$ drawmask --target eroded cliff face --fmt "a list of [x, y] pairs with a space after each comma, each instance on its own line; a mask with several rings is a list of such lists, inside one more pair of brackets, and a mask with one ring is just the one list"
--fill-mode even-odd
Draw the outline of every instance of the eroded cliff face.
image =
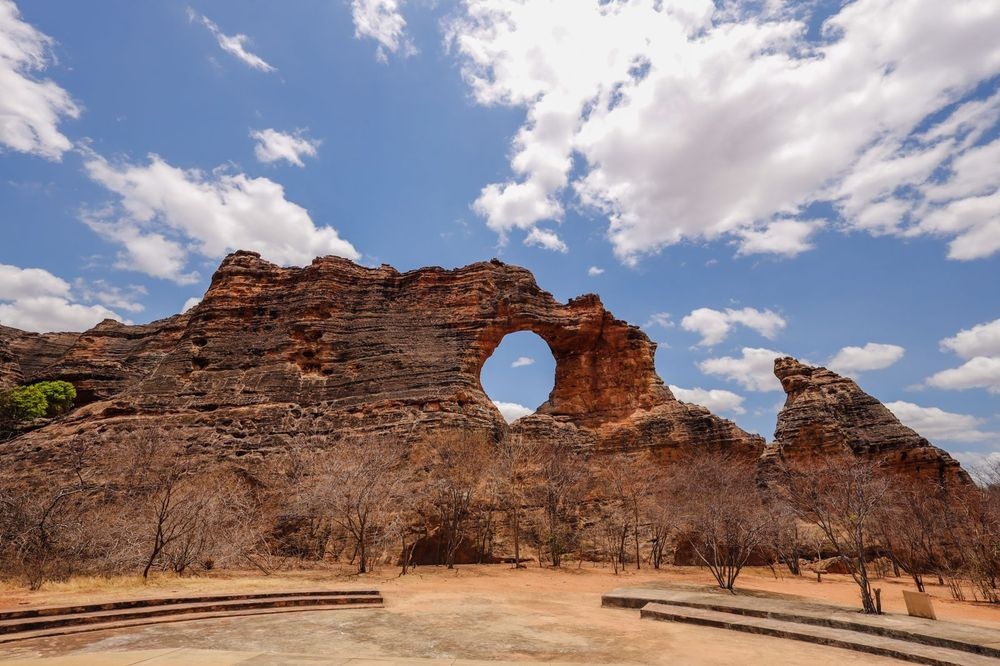
[[78, 338], [81, 334], [70, 332], [38, 333], [28, 332], [0, 325], [0, 384], [7, 377], [7, 381], [16, 383], [40, 381], [46, 368], [60, 359]]
[[379, 430], [414, 439], [449, 428], [502, 431], [507, 425], [480, 386], [479, 371], [507, 333], [532, 330], [547, 342], [557, 363], [554, 389], [535, 415], [514, 423], [515, 431], [561, 439], [585, 451], [653, 448], [667, 458], [702, 447], [717, 447], [757, 456], [765, 441], [702, 408], [677, 401], [654, 371], [655, 346], [639, 328], [613, 318], [594, 294], [561, 303], [539, 288], [529, 270], [492, 261], [453, 270], [427, 268], [401, 273], [386, 265], [373, 270], [336, 257], [319, 258], [304, 268], [280, 268], [249, 252], [237, 252], [224, 259], [201, 303], [188, 313], [140, 327], [105, 322], [76, 338], [57, 358], [27, 364], [44, 367], [45, 378], [72, 380], [90, 401], [62, 421], [22, 436], [2, 451], [4, 465], [25, 466], [59, 457], [72, 438], [106, 436], [148, 426], [187, 443], [192, 454], [257, 457], [297, 436], [337, 437]]
[[893, 468], [918, 476], [944, 481], [970, 482], [968, 475], [952, 457], [900, 422], [891, 411], [875, 398], [862, 391], [858, 384], [825, 368], [807, 365], [787, 356], [775, 360], [775, 373], [787, 395], [786, 402], [778, 417], [774, 443], [769, 448], [768, 454], [789, 461], [804, 461], [821, 456], [848, 453], [870, 460], [883, 460]]
[[23, 376], [18, 359], [10, 347], [10, 341], [0, 332], [0, 391], [15, 385], [23, 381]]

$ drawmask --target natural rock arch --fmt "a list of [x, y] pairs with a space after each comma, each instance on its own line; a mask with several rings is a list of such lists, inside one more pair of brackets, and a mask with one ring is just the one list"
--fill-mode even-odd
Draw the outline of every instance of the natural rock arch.
[[[71, 438], [152, 425], [207, 455], [259, 456], [282, 446], [294, 432], [339, 437], [381, 429], [410, 439], [451, 428], [503, 431], [508, 427], [480, 386], [479, 370], [506, 334], [528, 329], [547, 342], [557, 363], [554, 384], [549, 400], [533, 415], [517, 421], [516, 428], [538, 438], [561, 439], [580, 449], [605, 450], [640, 447], [664, 450], [669, 456], [699, 447], [726, 447], [756, 456], [763, 448], [763, 439], [711, 414], [706, 408], [677, 401], [654, 370], [655, 345], [639, 328], [613, 318], [596, 295], [585, 295], [561, 304], [538, 286], [529, 270], [492, 260], [452, 270], [432, 267], [401, 273], [391, 267], [367, 268], [337, 257], [322, 257], [303, 268], [280, 268], [249, 252], [237, 252], [224, 259], [201, 303], [187, 313], [140, 327], [106, 324], [79, 335], [61, 357], [36, 374], [55, 379], [72, 374], [78, 386], [98, 399], [60, 422], [19, 438], [19, 445], [0, 452], [1, 462], [26, 467], [58, 450]], [[88, 377], [86, 367], [101, 371]]]
[[[530, 410], [529, 414], [538, 413], [538, 409], [548, 404], [552, 399], [557, 361], [549, 343], [532, 331], [525, 329], [505, 334], [499, 343], [480, 367], [477, 376], [479, 387], [498, 408], [500, 402], [514, 403]], [[526, 371], [516, 370], [517, 373], [525, 372], [530, 376], [527, 380], [519, 382], [520, 389], [517, 396], [511, 394], [509, 387], [501, 388], [495, 385], [494, 373], [504, 373], [506, 381], [516, 379], [514, 375], [505, 374], [510, 371], [504, 369], [509, 358], [497, 358], [506, 343], [517, 346], [520, 351], [529, 350], [531, 369]], [[491, 376], [490, 383], [494, 388], [487, 387], [484, 375]], [[544, 388], [545, 400], [537, 399]], [[517, 361], [522, 356], [518, 355], [511, 365]], [[539, 370], [544, 369], [548, 371], [540, 374]]]

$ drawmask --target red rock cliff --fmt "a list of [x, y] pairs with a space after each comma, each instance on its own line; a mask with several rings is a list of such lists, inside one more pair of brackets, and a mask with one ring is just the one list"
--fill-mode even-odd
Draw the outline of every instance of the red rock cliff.
[[409, 438], [443, 428], [504, 429], [503, 419], [480, 387], [479, 370], [507, 333], [532, 330], [547, 342], [556, 361], [555, 388], [536, 414], [514, 424], [525, 433], [562, 438], [585, 450], [619, 449], [640, 446], [662, 450], [667, 458], [703, 446], [731, 448], [755, 456], [765, 442], [701, 407], [677, 402], [654, 370], [655, 344], [638, 328], [614, 318], [594, 294], [562, 304], [538, 287], [530, 271], [493, 260], [453, 270], [427, 268], [401, 273], [386, 265], [373, 270], [336, 257], [319, 258], [304, 268], [280, 268], [248, 252], [237, 252], [224, 259], [201, 303], [186, 314], [135, 328], [107, 322], [81, 335], [58, 359], [45, 364], [47, 378], [73, 379], [91, 399], [106, 398], [80, 408], [63, 421], [20, 437], [7, 454], [18, 466], [49, 455], [71, 437], [145, 426], [158, 427], [201, 451], [224, 455], [258, 455], [299, 433], [336, 436], [365, 430], [390, 430]]

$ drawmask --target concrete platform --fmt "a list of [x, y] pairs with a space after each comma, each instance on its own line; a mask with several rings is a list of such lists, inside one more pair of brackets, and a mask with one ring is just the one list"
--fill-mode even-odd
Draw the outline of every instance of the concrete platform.
[[837, 646], [919, 663], [938, 664], [1000, 664], [1000, 629], [938, 621], [893, 614], [872, 616], [845, 607], [766, 595], [733, 594], [705, 589], [665, 588], [620, 588], [602, 595], [602, 606], [641, 609], [641, 617], [718, 627]]
[[0, 612], [0, 644], [84, 632], [132, 628], [152, 624], [298, 611], [319, 611], [365, 608], [381, 608], [384, 600], [376, 590], [360, 591], [317, 591], [274, 593], [258, 595], [224, 595], [154, 599], [139, 599], [73, 606], [28, 608]]
[[640, 609], [641, 617], [645, 619], [680, 622], [770, 636], [847, 649], [865, 653], [933, 666], [996, 666], [1000, 661], [992, 657], [973, 654], [964, 651], [938, 647], [861, 632], [816, 625], [693, 608], [651, 603]]
[[[3, 666], [95, 666], [131, 666], [140, 664], [144, 666], [379, 666], [523, 666], [526, 662], [455, 659], [387, 658], [365, 657], [326, 657], [302, 654], [290, 654], [267, 652], [246, 652], [183, 648], [175, 649], [109, 652], [38, 659], [0, 661]], [[584, 662], [548, 662], [543, 662], [550, 666], [581, 666]]]

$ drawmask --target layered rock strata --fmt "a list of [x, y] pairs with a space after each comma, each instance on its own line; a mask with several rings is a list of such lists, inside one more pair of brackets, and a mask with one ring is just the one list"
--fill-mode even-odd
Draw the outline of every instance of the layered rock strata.
[[558, 438], [583, 451], [653, 448], [667, 458], [710, 446], [757, 456], [763, 449], [763, 439], [711, 414], [706, 408], [678, 402], [654, 371], [655, 344], [638, 328], [612, 317], [595, 294], [560, 303], [538, 287], [530, 271], [493, 260], [453, 270], [432, 267], [401, 273], [388, 266], [370, 269], [336, 257], [319, 258], [304, 268], [280, 268], [253, 253], [237, 252], [224, 259], [201, 303], [188, 313], [140, 327], [105, 322], [72, 340], [58, 356], [37, 339], [34, 353], [23, 339], [11, 348], [25, 377], [73, 380], [88, 403], [61, 421], [25, 435], [3, 449], [3, 464], [22, 467], [53, 458], [74, 437], [108, 436], [147, 426], [187, 443], [192, 454], [257, 457], [297, 436], [339, 437], [379, 431], [410, 439], [451, 428], [502, 431], [507, 425], [480, 386], [478, 373], [506, 334], [530, 329], [546, 341], [556, 361], [555, 385], [548, 399], [532, 416], [518, 421], [513, 428], [534, 436]]
[[788, 357], [775, 360], [775, 373], [788, 397], [778, 417], [774, 443], [768, 447], [767, 456], [789, 461], [800, 461], [847, 453], [870, 460], [881, 460], [896, 469], [915, 475], [943, 481], [970, 482], [967, 474], [955, 459], [900, 422], [887, 407], [861, 389], [856, 382], [824, 368], [806, 365], [793, 358]]

